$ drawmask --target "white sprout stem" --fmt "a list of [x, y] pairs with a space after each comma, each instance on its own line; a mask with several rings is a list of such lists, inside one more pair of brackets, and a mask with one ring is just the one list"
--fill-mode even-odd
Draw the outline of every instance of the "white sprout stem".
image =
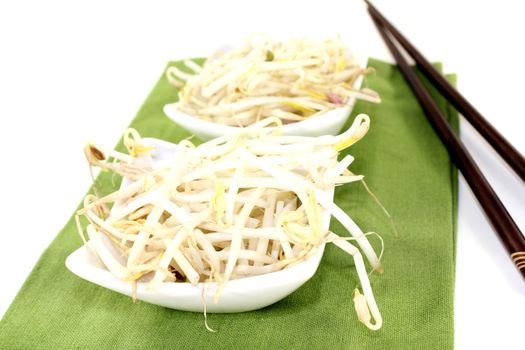
[[226, 223], [228, 226], [232, 226], [233, 221], [235, 202], [235, 197], [237, 196], [239, 189], [239, 181], [243, 175], [243, 167], [237, 167], [235, 171], [230, 185], [226, 197], [226, 213], [225, 211], [226, 219]]
[[211, 114], [232, 113], [236, 113], [250, 108], [267, 104], [281, 104], [292, 103], [303, 104], [307, 106], [316, 109], [320, 109], [325, 107], [321, 105], [313, 103], [303, 98], [289, 97], [290, 98], [276, 97], [255, 97], [235, 102], [222, 104], [210, 107], [199, 109], [198, 112], [200, 114]]
[[[159, 263], [159, 265], [162, 269], [157, 270], [151, 282], [151, 286], [154, 288], [158, 286], [167, 276], [167, 269], [172, 260], [175, 259], [184, 273], [185, 273], [189, 281], [193, 284], [198, 282], [199, 277], [195, 270], [191, 266], [180, 252], [178, 248], [181, 244], [189, 235], [189, 228], [181, 228], [172, 240], [167, 242], [166, 250]], [[182, 267], [180, 264], [182, 261]]]
[[[268, 229], [266, 230], [258, 228], [257, 229], [243, 228], [243, 238], [252, 240], [254, 239], [258, 241], [271, 240], [282, 240], [282, 235], [276, 233], [274, 228]], [[224, 242], [231, 241], [233, 236], [233, 230], [229, 230], [222, 228], [224, 229], [219, 229], [215, 232], [207, 233], [206, 236], [207, 240], [212, 243]], [[262, 248], [260, 253], [264, 252]]]
[[[260, 262], [263, 264], [272, 264], [278, 262], [277, 258], [258, 253], [254, 251], [246, 249], [240, 249], [237, 254], [238, 259], [242, 259]], [[217, 256], [218, 256], [220, 260], [229, 260], [230, 256], [230, 251], [223, 251], [225, 250], [217, 252]], [[246, 266], [249, 264], [242, 264]]]
[[353, 138], [358, 138], [355, 136], [363, 136], [368, 130], [368, 126], [370, 123], [370, 119], [368, 115], [364, 114], [358, 114], [355, 118], [350, 128], [341, 134], [335, 136], [335, 142], [341, 142], [348, 139]]
[[253, 266], [248, 266], [244, 265], [242, 266], [238, 266], [236, 271], [238, 275], [242, 275], [251, 276], [264, 274], [281, 270], [287, 265], [291, 263], [287, 261], [280, 261], [275, 263], [269, 264], [263, 266], [261, 261], [256, 261]]
[[186, 223], [190, 221], [191, 219], [190, 215], [185, 211], [181, 208], [171, 201], [167, 200], [166, 200], [162, 202], [162, 204], [165, 210], [180, 223]]
[[167, 69], [167, 74], [171, 74], [181, 80], [184, 81], [190, 80], [193, 76], [190, 74], [184, 72], [173, 66], [172, 66]]
[[343, 173], [343, 171], [347, 169], [354, 160], [354, 157], [350, 155], [346, 155], [334, 168], [328, 170], [327, 175], [327, 176], [331, 176], [335, 177], [338, 176]]
[[241, 159], [247, 161], [251, 166], [257, 167], [271, 175], [280, 183], [291, 190], [296, 193], [299, 198], [303, 203], [307, 203], [306, 193], [304, 184], [305, 182], [298, 176], [282, 168], [270, 164], [264, 160], [244, 151], [241, 154]]
[[234, 231], [232, 236], [231, 247], [231, 253], [229, 256], [226, 266], [224, 275], [226, 281], [230, 279], [234, 268], [237, 261], [242, 241], [242, 226], [243, 228], [249, 215], [253, 209], [255, 200], [262, 195], [264, 189], [259, 188], [250, 195], [249, 201], [244, 205], [240, 213], [239, 217], [236, 221], [234, 227]]
[[[269, 200], [269, 206], [265, 209], [263, 219], [263, 228], [268, 228], [273, 226], [273, 222], [276, 204], [276, 197], [275, 193], [270, 195]], [[269, 237], [259, 238], [256, 248], [257, 253], [262, 253], [267, 251], [269, 242], [271, 238]], [[262, 266], [261, 262], [255, 262], [253, 266]], [[273, 238], [274, 240], [277, 238]]]
[[202, 72], [202, 66], [201, 66], [195, 62], [191, 60], [184, 60], [183, 62], [185, 66], [192, 70], [194, 73], [198, 73]]
[[103, 263], [113, 275], [122, 280], [127, 278], [129, 274], [128, 269], [119, 263], [116, 259], [107, 248], [105, 244], [102, 240], [103, 234], [97, 231], [93, 225], [88, 225], [86, 229], [89, 239], [89, 243], [93, 248], [100, 259]]
[[90, 211], [89, 210], [86, 214], [87, 218], [90, 220], [99, 227], [101, 228], [110, 234], [117, 238], [122, 239], [126, 237], [126, 235], [119, 230], [112, 226], [107, 222], [106, 222], [95, 214], [94, 212]]
[[334, 203], [328, 199], [324, 192], [319, 190], [315, 190], [315, 196], [320, 205], [330, 212], [348, 231], [352, 236], [356, 238], [356, 241], [363, 251], [369, 262], [374, 269], [379, 272], [383, 272], [383, 268], [375, 252], [363, 232], [355, 222], [342, 210]]
[[278, 70], [286, 70], [299, 68], [307, 66], [311, 66], [316, 65], [320, 63], [320, 59], [306, 59], [302, 60], [287, 62], [266, 62], [259, 65], [259, 69], [263, 72], [266, 72]]
[[125, 207], [122, 207], [117, 210], [112, 211], [110, 216], [108, 220], [111, 224], [123, 218], [142, 207], [149, 204], [153, 201], [158, 198], [162, 191], [160, 189], [148, 192], [137, 198], [128, 203]]
[[239, 77], [247, 72], [252, 66], [248, 64], [237, 68], [227, 73], [223, 76], [207, 86], [202, 88], [201, 93], [204, 97], [210, 97], [213, 95], [226, 85], [231, 81]]
[[[274, 221], [273, 226], [277, 228], [279, 226], [278, 223], [278, 219], [281, 215], [283, 213], [284, 207], [284, 203], [283, 201], [279, 201], [276, 203], [276, 207]], [[280, 247], [277, 243], [278, 241], [273, 239], [272, 244], [271, 257], [277, 258], [279, 254], [279, 251]]]
[[213, 247], [213, 243], [207, 236], [203, 234], [201, 230], [197, 229], [193, 232], [198, 244], [200, 245], [207, 257], [207, 258], [211, 265], [211, 270], [218, 274], [220, 271], [220, 260], [217, 253]]
[[376, 303], [371, 287], [366, 269], [360, 252], [349, 242], [330, 232], [329, 237], [332, 241], [332, 243], [353, 256], [356, 267], [356, 270], [366, 299], [367, 305], [375, 321], [375, 324], [370, 323], [369, 319], [361, 319], [362, 315], [359, 315], [362, 322], [369, 328], [373, 330], [378, 330], [382, 325], [382, 318]]
[[[148, 240], [150, 233], [142, 230], [138, 234], [136, 238], [130, 251], [127, 264], [128, 268], [132, 268], [133, 266], [137, 265], [139, 259], [143, 252]], [[165, 209], [159, 206], [155, 206], [149, 214], [146, 219], [145, 226], [152, 226], [159, 221], [160, 217]]]
[[360, 181], [364, 179], [364, 175], [353, 175], [351, 176], [342, 176], [334, 177], [328, 176], [330, 177], [325, 177], [325, 180], [333, 183], [337, 185], [338, 184], [348, 183], [353, 182]]
[[194, 285], [198, 283], [200, 278], [198, 273], [195, 270], [195, 269], [178, 248], [176, 247], [173, 251], [173, 258], [184, 273], [189, 282]]

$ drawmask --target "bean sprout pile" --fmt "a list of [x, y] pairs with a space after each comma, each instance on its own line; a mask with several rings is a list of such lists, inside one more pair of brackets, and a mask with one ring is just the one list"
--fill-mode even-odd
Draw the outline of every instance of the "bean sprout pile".
[[353, 87], [356, 80], [371, 70], [361, 68], [339, 38], [317, 42], [305, 40], [274, 41], [266, 37], [254, 36], [247, 39], [244, 45], [226, 52], [217, 53], [207, 60], [202, 67], [190, 60], [183, 61], [192, 74], [173, 66], [168, 68], [166, 74], [169, 82], [180, 89], [177, 107], [181, 112], [206, 120], [230, 126], [244, 127], [269, 117], [277, 117], [285, 124], [301, 121], [353, 102], [354, 98], [375, 102], [380, 102], [378, 94], [368, 88], [357, 89]]
[[[382, 272], [380, 260], [362, 230], [333, 201], [332, 190], [339, 185], [361, 180], [362, 176], [353, 174], [347, 168], [354, 159], [349, 154], [338, 161], [338, 153], [362, 138], [369, 128], [369, 117], [361, 113], [347, 131], [337, 136], [328, 135], [320, 137], [282, 136], [281, 119], [269, 118], [243, 129], [238, 133], [217, 138], [197, 146], [186, 140], [181, 141], [171, 159], [153, 160], [153, 150], [145, 145], [137, 131], [128, 128], [123, 138], [128, 154], [89, 144], [84, 149], [90, 165], [122, 175], [128, 183], [116, 191], [102, 197], [92, 194], [85, 197], [84, 206], [77, 214], [77, 225], [83, 240], [111, 273], [118, 279], [131, 282], [136, 293], [137, 282], [145, 283], [154, 291], [161, 283], [178, 282], [196, 284], [200, 282], [216, 282], [218, 287], [213, 300], [218, 301], [223, 287], [229, 280], [274, 272], [302, 262], [312, 256], [321, 245], [330, 241], [353, 257], [363, 294], [356, 287], [354, 301], [359, 320], [371, 329], [380, 329], [382, 320], [374, 298], [361, 252], [349, 241], [354, 239], [375, 271]], [[328, 212], [350, 232], [353, 237], [341, 237], [327, 229], [322, 217]], [[119, 261], [104, 242], [108, 239], [123, 259]], [[80, 215], [88, 220], [86, 230], [82, 228]]]

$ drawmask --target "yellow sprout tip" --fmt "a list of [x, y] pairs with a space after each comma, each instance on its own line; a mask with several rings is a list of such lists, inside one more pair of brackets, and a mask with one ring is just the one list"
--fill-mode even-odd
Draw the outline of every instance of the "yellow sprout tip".
[[353, 138], [355, 137], [351, 137], [347, 139], [339, 142], [334, 145], [334, 149], [335, 148], [337, 152], [339, 152], [347, 148], [356, 143], [359, 139]]

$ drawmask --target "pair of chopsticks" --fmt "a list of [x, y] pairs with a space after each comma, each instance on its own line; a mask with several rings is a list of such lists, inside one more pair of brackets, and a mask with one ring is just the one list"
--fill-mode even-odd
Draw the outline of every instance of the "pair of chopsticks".
[[460, 171], [472, 190], [492, 226], [519, 272], [525, 277], [525, 238], [497, 195], [488, 182], [464, 145], [448, 123], [438, 106], [412, 69], [394, 41], [395, 39], [413, 59], [417, 66], [442, 95], [464, 116], [500, 155], [524, 182], [525, 180], [525, 158], [473, 107], [431, 64], [369, 1], [365, 0], [368, 6], [368, 10], [380, 34], [397, 62], [400, 69], [420, 103], [432, 127], [447, 149], [451, 159]]

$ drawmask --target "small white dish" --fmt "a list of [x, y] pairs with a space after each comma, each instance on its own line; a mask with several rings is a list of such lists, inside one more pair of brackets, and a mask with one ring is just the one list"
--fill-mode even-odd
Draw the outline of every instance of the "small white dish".
[[[351, 98], [346, 105], [309, 118], [302, 121], [284, 125], [282, 128], [284, 135], [310, 136], [337, 135], [343, 127], [353, 108], [356, 102], [356, 98]], [[202, 140], [206, 141], [221, 136], [239, 131], [240, 128], [216, 123], [204, 120], [182, 112], [177, 109], [175, 103], [164, 105], [164, 112], [170, 119], [184, 128]], [[367, 67], [368, 58], [356, 56], [357, 62], [363, 69]], [[364, 77], [360, 76], [355, 82], [353, 86], [356, 90], [360, 88]]]
[[[324, 245], [321, 245], [313, 256], [301, 263], [279, 271], [262, 275], [231, 280], [224, 287], [218, 303], [213, 302], [214, 293], [217, 287], [217, 283], [199, 283], [194, 286], [189, 283], [163, 283], [156, 291], [148, 290], [145, 283], [138, 283], [136, 296], [138, 300], [166, 307], [184, 311], [203, 312], [205, 299], [206, 311], [212, 313], [229, 313], [249, 311], [259, 309], [272, 304], [286, 297], [308, 281], [315, 273], [323, 255]], [[131, 296], [131, 283], [122, 281], [113, 276], [90, 250], [88, 246], [84, 245], [68, 256], [65, 263], [67, 268], [76, 275], [86, 280], [119, 293]], [[149, 138], [142, 139], [146, 145], [156, 148], [152, 153], [153, 159], [157, 162], [164, 162], [173, 157], [176, 151], [176, 145], [165, 141]], [[324, 227], [328, 228], [330, 221], [330, 213], [325, 213], [323, 220]], [[110, 240], [106, 240], [105, 244], [111, 244]], [[124, 180], [122, 186], [128, 185]], [[333, 190], [329, 193], [333, 197]]]

